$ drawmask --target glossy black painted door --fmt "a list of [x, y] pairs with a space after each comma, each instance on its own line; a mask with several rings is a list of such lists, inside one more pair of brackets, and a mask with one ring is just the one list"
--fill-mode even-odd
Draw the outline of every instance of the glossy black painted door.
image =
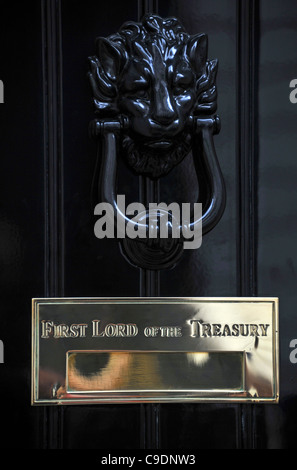
[[[4, 25], [0, 33], [0, 77], [5, 87], [5, 103], [0, 105], [0, 183], [1, 296], [0, 337], [5, 347], [5, 361], [0, 367], [1, 420], [5, 427], [1, 447], [79, 449], [149, 449], [285, 448], [294, 446], [296, 407], [296, 366], [289, 361], [289, 343], [297, 334], [297, 321], [295, 316], [297, 255], [295, 245], [296, 213], [296, 186], [294, 176], [297, 170], [294, 154], [297, 139], [295, 122], [297, 109], [289, 100], [289, 85], [296, 75], [297, 6], [295, 0], [169, 0], [150, 1], [52, 0], [7, 3], [3, 8]], [[159, 13], [163, 17], [177, 16], [191, 34], [206, 32], [209, 37], [209, 58], [219, 58], [218, 90], [222, 132], [216, 139], [216, 147], [227, 189], [227, 207], [221, 222], [213, 232], [204, 237], [202, 248], [195, 252], [188, 251], [175, 269], [160, 273], [132, 267], [122, 256], [116, 241], [99, 241], [94, 236], [94, 193], [92, 187], [96, 156], [96, 144], [88, 138], [88, 123], [94, 117], [87, 77], [87, 58], [94, 53], [95, 37], [112, 35], [127, 20], [137, 21], [145, 12]], [[30, 407], [31, 329], [30, 305], [32, 297], [83, 297], [158, 296], [280, 296], [281, 352], [281, 402], [275, 406], [222, 405], [147, 405], [35, 408]], [[197, 185], [190, 158], [186, 158], [183, 163], [160, 181], [160, 198], [165, 201], [194, 202], [197, 198]], [[144, 192], [152, 198], [152, 189], [146, 180], [140, 180], [122, 163], [120, 170], [120, 192], [135, 202]]]

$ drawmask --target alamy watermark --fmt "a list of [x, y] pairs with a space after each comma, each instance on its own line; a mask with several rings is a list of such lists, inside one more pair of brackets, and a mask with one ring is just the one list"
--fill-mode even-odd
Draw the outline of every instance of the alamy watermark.
[[0, 104], [4, 104], [4, 84], [2, 80], [0, 80]]
[[184, 241], [184, 249], [197, 249], [201, 247], [202, 243], [202, 203], [194, 203], [193, 213], [191, 213], [191, 203], [183, 203], [181, 206], [175, 202], [168, 205], [164, 203], [150, 203], [148, 211], [143, 204], [137, 202], [131, 204], [126, 208], [125, 195], [118, 195], [115, 207], [108, 203], [100, 203], [95, 208], [94, 214], [101, 217], [96, 223], [94, 229], [95, 236], [99, 239], [107, 238], [112, 239], [116, 238], [121, 239], [127, 238], [134, 239], [178, 239], [182, 238]]
[[290, 343], [290, 349], [293, 349], [290, 354], [290, 362], [293, 364], [297, 364], [297, 339], [293, 339]]
[[295, 79], [290, 82], [290, 88], [294, 89], [291, 92], [289, 98], [291, 103], [293, 104], [297, 104], [297, 79]]

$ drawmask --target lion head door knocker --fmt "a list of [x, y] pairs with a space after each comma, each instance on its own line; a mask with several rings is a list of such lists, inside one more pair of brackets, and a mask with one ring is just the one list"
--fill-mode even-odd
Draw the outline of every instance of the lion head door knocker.
[[[135, 173], [156, 180], [166, 175], [192, 151], [199, 189], [199, 201], [204, 209], [199, 216], [191, 215], [186, 229], [192, 231], [202, 222], [203, 235], [213, 229], [222, 217], [225, 207], [225, 188], [212, 137], [220, 131], [220, 120], [215, 114], [217, 107], [217, 96], [216, 79], [218, 64], [217, 60], [207, 60], [207, 37], [204, 33], [192, 36], [186, 33], [180, 22], [176, 18], [163, 19], [155, 15], [146, 15], [141, 23], [129, 22], [123, 25], [119, 32], [107, 38], [98, 38], [96, 44], [96, 55], [89, 58], [90, 67], [89, 78], [92, 88], [96, 119], [90, 123], [90, 134], [98, 140], [100, 145], [101, 173], [98, 183], [100, 200], [112, 206], [115, 223], [123, 228], [132, 223], [142, 236], [132, 238], [121, 236], [124, 255], [136, 266], [153, 270], [173, 267], [182, 256], [184, 246], [182, 234], [183, 224], [178, 224], [179, 235], [163, 241], [158, 232], [151, 240], [149, 235], [151, 229], [147, 207], [136, 220], [124, 213], [117, 200], [117, 162], [120, 145], [128, 164]], [[160, 210], [157, 217], [167, 216], [168, 226], [173, 229], [172, 213]]]

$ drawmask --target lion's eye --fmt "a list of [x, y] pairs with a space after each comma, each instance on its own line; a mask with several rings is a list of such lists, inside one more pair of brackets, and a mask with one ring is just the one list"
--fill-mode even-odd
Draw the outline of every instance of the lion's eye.
[[173, 91], [176, 96], [184, 94], [187, 90], [193, 86], [194, 82], [194, 76], [191, 70], [186, 67], [188, 66], [184, 66], [182, 70], [177, 71], [177, 72], [173, 79]]
[[135, 96], [143, 99], [149, 99], [149, 90], [147, 89], [140, 89], [135, 92]]

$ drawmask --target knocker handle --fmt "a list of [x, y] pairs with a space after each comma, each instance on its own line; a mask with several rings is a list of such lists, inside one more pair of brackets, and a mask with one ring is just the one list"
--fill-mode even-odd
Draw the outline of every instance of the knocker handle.
[[[125, 208], [119, 206], [117, 198], [117, 155], [120, 136], [129, 130], [129, 119], [121, 115], [120, 119], [108, 120], [93, 120], [90, 125], [90, 134], [96, 138], [100, 138], [101, 148], [101, 172], [99, 182], [99, 196], [101, 202], [109, 204], [113, 210], [111, 217], [118, 234], [118, 238], [122, 239], [122, 245], [124, 253], [133, 264], [148, 269], [163, 269], [173, 267], [182, 256], [184, 248], [187, 244], [182, 236], [185, 226], [179, 225], [178, 230], [180, 234], [179, 238], [171, 238], [165, 241], [160, 239], [154, 240], [137, 238], [132, 240], [125, 237], [127, 224], [133, 224], [138, 233], [141, 227], [147, 235], [150, 231], [147, 214], [144, 214], [141, 221], [135, 222], [125, 214]], [[224, 212], [226, 200], [224, 182], [217, 158], [213, 140], [213, 135], [218, 133], [220, 129], [220, 123], [219, 116], [211, 118], [204, 118], [190, 117], [186, 126], [192, 134], [192, 151], [203, 204], [203, 211], [199, 218], [192, 217], [186, 230], [190, 233], [196, 233], [199, 223], [202, 227], [202, 233], [206, 234], [218, 223]]]
[[129, 120], [126, 116], [122, 116], [118, 119], [111, 120], [109, 119], [95, 119], [90, 122], [89, 129], [89, 134], [91, 138], [97, 138], [104, 135], [108, 133], [115, 133], [129, 130], [130, 124]]
[[187, 123], [187, 127], [193, 134], [197, 134], [198, 133], [202, 130], [208, 128], [211, 132], [213, 135], [217, 135], [220, 133], [221, 129], [221, 121], [219, 116], [215, 115], [214, 117], [202, 117], [190, 116], [188, 119]]

